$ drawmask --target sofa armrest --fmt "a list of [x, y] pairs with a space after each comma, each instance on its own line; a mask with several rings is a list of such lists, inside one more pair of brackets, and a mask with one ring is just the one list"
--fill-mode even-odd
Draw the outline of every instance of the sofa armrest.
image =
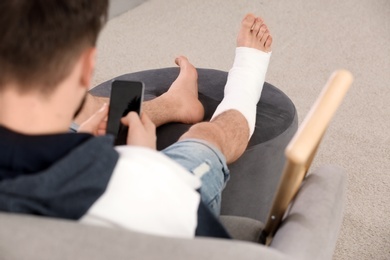
[[307, 176], [298, 194], [286, 215], [272, 242], [271, 247], [278, 251], [297, 259], [331, 259], [335, 248], [340, 227], [342, 223], [343, 213], [346, 197], [346, 175], [340, 167], [332, 166], [323, 166]]

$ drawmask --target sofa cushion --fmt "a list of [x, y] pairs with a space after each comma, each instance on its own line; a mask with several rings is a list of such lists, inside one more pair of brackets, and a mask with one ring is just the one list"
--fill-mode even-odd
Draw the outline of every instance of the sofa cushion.
[[261, 232], [265, 226], [261, 222], [256, 220], [244, 217], [230, 216], [220, 216], [220, 221], [228, 231], [232, 238], [238, 240], [244, 241], [248, 241], [258, 243]]

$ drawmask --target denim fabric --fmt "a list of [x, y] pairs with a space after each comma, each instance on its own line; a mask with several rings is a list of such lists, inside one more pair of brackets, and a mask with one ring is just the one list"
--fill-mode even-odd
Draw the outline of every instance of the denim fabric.
[[188, 139], [186, 140], [175, 143], [162, 151], [167, 156], [181, 165], [195, 175], [201, 178], [202, 184], [200, 191], [202, 200], [215, 215], [219, 217], [221, 206], [221, 194], [230, 176], [224, 155], [216, 148], [204, 141], [195, 139]]

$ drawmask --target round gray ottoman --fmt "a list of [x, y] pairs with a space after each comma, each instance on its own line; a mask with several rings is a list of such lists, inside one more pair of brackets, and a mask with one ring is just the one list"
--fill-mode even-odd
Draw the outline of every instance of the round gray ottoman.
[[[231, 215], [248, 217], [265, 222], [284, 164], [284, 150], [290, 140], [297, 129], [297, 114], [293, 103], [285, 94], [271, 84], [265, 83], [260, 101], [257, 106], [257, 117], [255, 131], [243, 156], [237, 161], [229, 166], [231, 173], [231, 178], [223, 193], [221, 215]], [[199, 98], [205, 109], [204, 121], [209, 120], [219, 103], [223, 98], [224, 87], [227, 79], [227, 72], [209, 69], [198, 69]], [[142, 81], [145, 85], [145, 100], [150, 100], [166, 92], [179, 73], [179, 68], [164, 68], [127, 74], [114, 78], [123, 80]], [[161, 150], [175, 142], [191, 125], [176, 123], [170, 123], [157, 128], [157, 148]], [[106, 97], [110, 96], [111, 80], [99, 85], [90, 91], [93, 95]]]

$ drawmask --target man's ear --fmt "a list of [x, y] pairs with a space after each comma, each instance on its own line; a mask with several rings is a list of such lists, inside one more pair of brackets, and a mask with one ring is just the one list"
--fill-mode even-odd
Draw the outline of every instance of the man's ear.
[[88, 90], [91, 84], [96, 61], [96, 47], [91, 47], [85, 51], [83, 55], [82, 68], [81, 82], [80, 82], [82, 86], [87, 88], [87, 90]]

